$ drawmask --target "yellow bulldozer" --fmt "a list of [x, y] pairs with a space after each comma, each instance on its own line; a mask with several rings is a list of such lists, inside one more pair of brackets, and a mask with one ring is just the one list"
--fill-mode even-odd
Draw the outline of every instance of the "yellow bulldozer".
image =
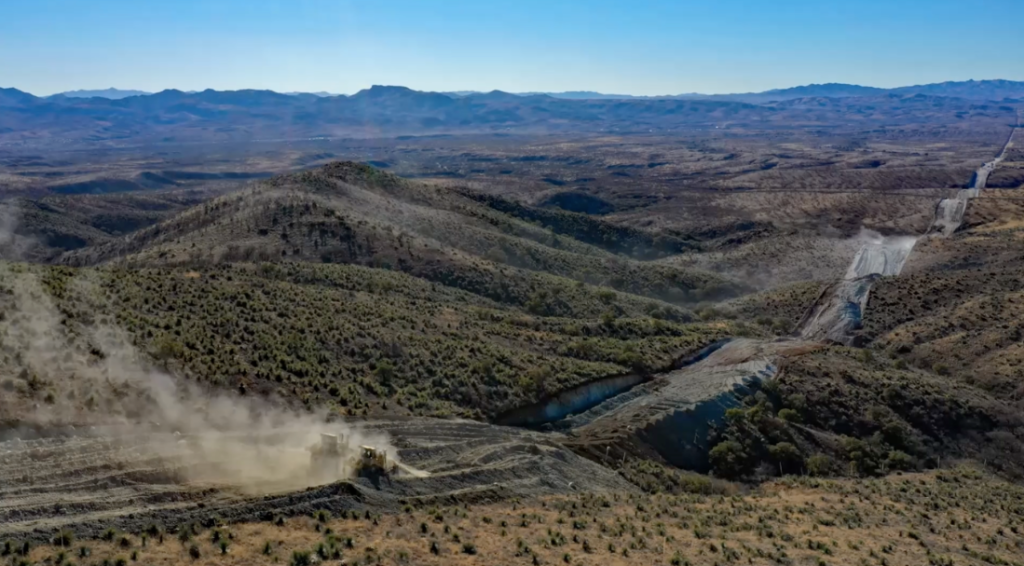
[[342, 480], [349, 471], [360, 477], [377, 478], [389, 476], [397, 471], [397, 464], [389, 465], [386, 452], [364, 444], [358, 448], [358, 454], [353, 456], [350, 449], [343, 436], [323, 433], [320, 436], [320, 443], [310, 447], [310, 475], [317, 483], [326, 483]]
[[359, 447], [360, 453], [359, 458], [356, 464], [356, 472], [358, 476], [365, 477], [377, 477], [385, 475], [389, 475], [392, 471], [388, 466], [387, 457], [386, 452], [378, 450], [372, 447], [363, 445]]

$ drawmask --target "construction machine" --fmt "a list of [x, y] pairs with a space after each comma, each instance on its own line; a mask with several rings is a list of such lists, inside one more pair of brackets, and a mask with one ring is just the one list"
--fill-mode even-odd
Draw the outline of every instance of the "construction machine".
[[382, 477], [390, 477], [398, 472], [398, 462], [388, 462], [387, 453], [374, 447], [365, 445], [358, 447], [358, 452], [354, 453], [349, 447], [343, 436], [333, 434], [321, 433], [320, 442], [308, 448], [310, 452], [310, 476], [316, 483], [327, 483], [341, 480], [350, 475], [369, 478], [375, 481]]
[[373, 447], [364, 445], [359, 447], [360, 455], [356, 465], [356, 471], [359, 476], [370, 477], [378, 477], [383, 475], [387, 475], [392, 471], [388, 469], [386, 452], [378, 450]]

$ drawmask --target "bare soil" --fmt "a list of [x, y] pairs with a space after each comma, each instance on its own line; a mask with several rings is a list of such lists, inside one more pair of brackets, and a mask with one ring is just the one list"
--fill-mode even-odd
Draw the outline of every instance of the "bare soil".
[[[218, 517], [234, 521], [256, 520], [267, 515], [306, 514], [318, 509], [385, 512], [399, 510], [406, 505], [420, 506], [464, 502], [482, 502], [570, 493], [579, 490], [591, 493], [631, 493], [637, 489], [613, 472], [572, 453], [558, 443], [560, 435], [538, 433], [468, 421], [406, 420], [361, 422], [365, 430], [388, 434], [408, 472], [376, 479], [363, 478], [296, 491], [275, 486], [202, 481], [202, 469], [217, 467], [218, 461], [189, 450], [188, 443], [204, 441], [200, 438], [176, 439], [168, 435], [104, 428], [87, 431], [61, 431], [61, 435], [22, 440], [10, 439], [0, 443], [0, 539], [6, 535], [45, 540], [60, 528], [72, 528], [82, 536], [98, 537], [107, 527], [136, 532], [153, 523], [172, 526]], [[275, 438], [238, 438], [238, 442], [259, 442], [267, 459], [294, 458], [296, 453], [305, 454], [305, 447], [280, 445]], [[176, 452], [165, 449], [171, 442], [180, 446]]]

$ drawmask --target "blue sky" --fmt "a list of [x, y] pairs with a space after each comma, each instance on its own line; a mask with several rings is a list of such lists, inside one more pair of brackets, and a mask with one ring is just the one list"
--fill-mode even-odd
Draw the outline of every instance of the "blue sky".
[[637, 94], [748, 92], [810, 83], [845, 82], [885, 87], [953, 80], [996, 78], [1024, 80], [1024, 0], [620, 0], [0, 0], [0, 84], [43, 95], [76, 88], [195, 89], [266, 88], [281, 91], [327, 91], [348, 94], [374, 84], [399, 84], [422, 90], [596, 91]]

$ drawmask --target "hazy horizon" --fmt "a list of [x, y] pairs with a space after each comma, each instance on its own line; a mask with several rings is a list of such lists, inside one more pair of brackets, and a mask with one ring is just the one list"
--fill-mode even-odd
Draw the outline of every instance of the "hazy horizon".
[[0, 64], [6, 84], [42, 96], [76, 89], [97, 90], [116, 86], [152, 92], [168, 89], [203, 90], [269, 89], [281, 92], [354, 93], [367, 84], [395, 84], [423, 91], [596, 92], [645, 96], [690, 93], [717, 94], [755, 92], [815, 83], [849, 83], [883, 88], [990, 77], [1024, 81], [1024, 37], [1015, 26], [1024, 16], [1024, 4], [1010, 0], [987, 0], [980, 5], [959, 0], [865, 0], [854, 5], [795, 0], [782, 6], [749, 0], [725, 0], [715, 3], [638, 1], [633, 3], [523, 0], [482, 3], [460, 0], [442, 2], [329, 0], [250, 0], [135, 2], [127, 0], [40, 0], [29, 3], [8, 3], [0, 9]]
[[[246, 87], [225, 89], [185, 89], [172, 87], [151, 91], [130, 87], [75, 88], [51, 93], [32, 92], [14, 85], [0, 85], [0, 88], [13, 88], [40, 97], [71, 93], [115, 91], [122, 92], [138, 92], [149, 95], [168, 90], [177, 90], [190, 93], [201, 92], [206, 90], [227, 91], [261, 90], [275, 92], [281, 94], [311, 94], [325, 96], [350, 96], [375, 86], [408, 88], [422, 92], [433, 92], [452, 95], [498, 91], [503, 89], [484, 89], [478, 90], [458, 89], [435, 91], [425, 91], [399, 84], [388, 85], [368, 85], [349, 92], [305, 91], [288, 90], [280, 88], [250, 88]], [[651, 95], [626, 92], [607, 92], [581, 88], [558, 91], [502, 91], [517, 95], [546, 94], [592, 93], [608, 96], [657, 97], [661, 96], [700, 95], [712, 96], [719, 95], [754, 94], [767, 91], [834, 84], [882, 89], [919, 86], [924, 84], [904, 84], [890, 87], [844, 82], [838, 83], [813, 83], [797, 84], [759, 91], [710, 93], [706, 92], [681, 92], [663, 93]], [[936, 83], [977, 81], [978, 82], [1003, 80], [1015, 81], [1001, 77], [973, 78], [960, 81], [936, 81]]]

